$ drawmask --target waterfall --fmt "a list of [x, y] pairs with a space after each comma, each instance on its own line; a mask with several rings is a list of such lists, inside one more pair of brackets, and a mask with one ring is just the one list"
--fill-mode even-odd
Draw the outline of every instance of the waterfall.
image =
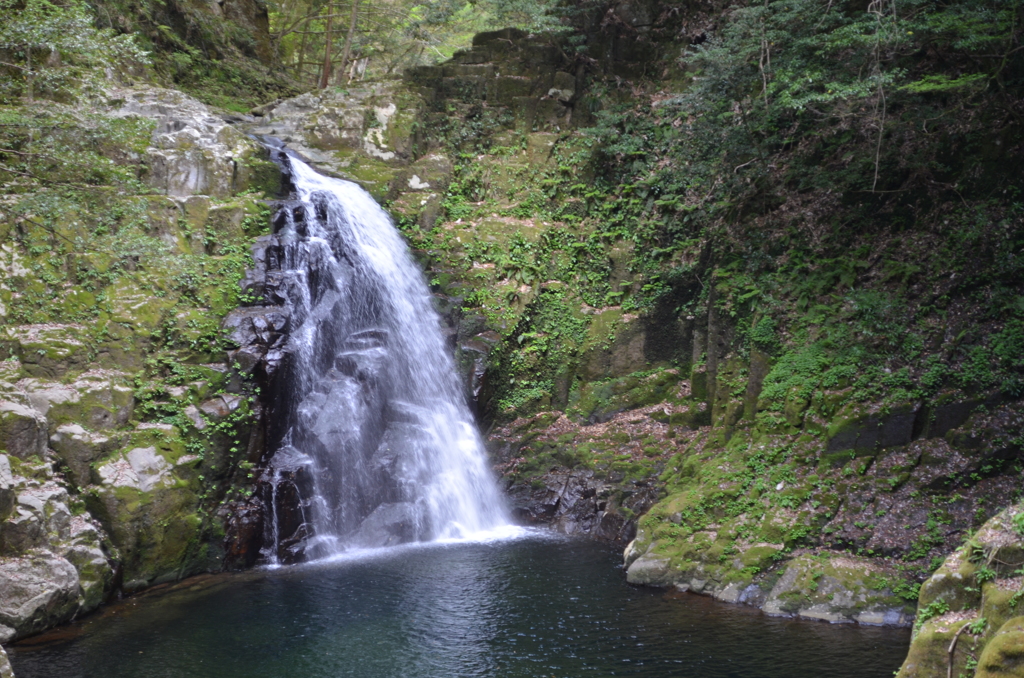
[[[467, 537], [506, 524], [506, 510], [486, 463], [484, 451], [421, 271], [386, 212], [357, 184], [320, 175], [299, 159], [287, 156], [297, 199], [278, 212], [280, 289], [290, 310], [289, 406], [284, 407], [281, 440], [268, 468], [274, 506], [269, 519], [275, 544], [266, 554], [274, 562], [283, 547], [305, 558], [322, 558], [353, 548], [385, 546], [404, 542]], [[295, 515], [282, 515], [276, 506], [287, 485], [299, 509]]]

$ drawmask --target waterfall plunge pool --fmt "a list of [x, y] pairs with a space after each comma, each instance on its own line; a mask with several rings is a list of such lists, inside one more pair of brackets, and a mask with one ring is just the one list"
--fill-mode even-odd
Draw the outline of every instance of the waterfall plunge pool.
[[620, 676], [659, 678], [889, 678], [907, 653], [910, 630], [839, 625], [769, 617], [756, 610], [689, 595], [628, 586], [618, 566], [621, 555], [609, 545], [532, 530], [525, 537], [476, 542], [414, 545], [319, 563], [185, 581], [169, 591], [130, 598], [80, 622], [9, 648], [17, 678], [331, 678], [349, 676], [364, 678], [537, 677], [574, 678]]

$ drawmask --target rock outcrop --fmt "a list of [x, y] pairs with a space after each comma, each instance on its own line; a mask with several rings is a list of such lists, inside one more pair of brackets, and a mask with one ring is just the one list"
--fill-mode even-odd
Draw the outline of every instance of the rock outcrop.
[[989, 520], [955, 552], [947, 558], [939, 569], [922, 585], [918, 606], [918, 620], [908, 656], [898, 674], [899, 678], [921, 678], [951, 674], [987, 678], [1024, 676], [1024, 537], [1024, 503], [1016, 503]]
[[6, 653], [2, 647], [0, 647], [0, 678], [14, 678], [14, 674], [7, 656]]
[[[233, 369], [218, 335], [218, 322], [236, 303], [241, 266], [232, 271], [231, 254], [266, 227], [257, 189], [276, 191], [280, 176], [261, 148], [202, 104], [178, 92], [147, 87], [109, 91], [104, 120], [148, 135], [109, 152], [121, 162], [137, 165], [150, 188], [145, 195], [126, 197], [137, 217], [119, 237], [145, 244], [125, 252], [113, 239], [107, 252], [91, 249], [69, 255], [69, 266], [58, 271], [63, 305], [48, 310], [57, 322], [18, 323], [10, 318], [35, 312], [17, 308], [18, 299], [41, 284], [28, 266], [41, 270], [33, 252], [7, 248], [0, 295], [6, 320], [0, 338], [0, 438], [0, 643], [22, 638], [96, 608], [110, 596], [222, 566], [221, 519], [217, 511], [250, 447], [251, 413], [243, 381]], [[59, 225], [67, 241], [89, 241], [78, 221]], [[64, 322], [67, 317], [87, 318], [88, 322]]]
[[112, 590], [115, 572], [101, 526], [87, 514], [73, 514], [71, 497], [49, 465], [35, 457], [31, 462], [0, 455], [0, 491], [14, 497], [13, 505], [0, 525], [0, 639], [4, 643], [47, 628], [79, 613], [95, 609]]

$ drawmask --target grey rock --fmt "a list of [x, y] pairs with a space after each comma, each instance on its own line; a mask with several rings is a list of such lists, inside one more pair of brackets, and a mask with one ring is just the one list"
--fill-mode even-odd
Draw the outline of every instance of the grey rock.
[[629, 567], [627, 571], [627, 581], [632, 584], [659, 586], [668, 586], [671, 582], [672, 573], [669, 559], [653, 555], [645, 554], [635, 560]]
[[14, 639], [29, 635], [70, 619], [79, 610], [80, 594], [78, 573], [70, 562], [46, 550], [38, 549], [20, 557], [0, 559], [0, 625], [14, 629]]
[[8, 400], [0, 401], [0, 446], [9, 454], [20, 459], [26, 459], [34, 455], [42, 456], [46, 448], [46, 420], [36, 411], [22, 404]]
[[50, 438], [50, 445], [67, 467], [72, 481], [80, 488], [90, 483], [91, 464], [98, 459], [121, 447], [124, 443], [124, 436], [95, 433], [88, 431], [78, 424], [66, 424], [58, 427], [56, 432]]
[[16, 492], [14, 488], [14, 480], [9, 461], [7, 455], [0, 454], [0, 521], [6, 520], [12, 511], [15, 504]]
[[354, 545], [366, 548], [384, 547], [413, 541], [422, 536], [420, 526], [421, 520], [420, 511], [411, 503], [391, 503], [380, 505], [364, 520], [353, 540]]
[[[2, 647], [0, 647], [0, 678], [14, 678], [14, 674], [6, 653]], [[1, 630], [0, 634], [2, 634]]]
[[149, 183], [172, 197], [184, 199], [196, 195], [225, 198], [247, 187], [248, 169], [242, 160], [257, 153], [257, 146], [242, 133], [214, 114], [203, 104], [180, 92], [152, 87], [139, 87], [111, 91], [112, 95], [121, 99], [122, 105], [110, 114], [116, 117], [138, 116], [157, 120], [152, 141], [153, 145], [148, 151]]
[[111, 587], [114, 579], [114, 570], [102, 547], [102, 536], [99, 528], [83, 516], [76, 516], [71, 519], [70, 532], [70, 544], [63, 555], [77, 570], [82, 594], [81, 611], [86, 612], [96, 608], [102, 603]]
[[68, 495], [65, 489], [51, 482], [39, 486], [21, 486], [17, 498], [17, 502], [12, 515], [0, 528], [0, 554], [20, 554], [34, 548], [46, 548], [50, 543], [68, 539], [70, 535], [70, 512], [67, 506]]
[[96, 469], [99, 483], [111, 487], [130, 487], [145, 492], [174, 483], [170, 473], [171, 465], [160, 455], [155, 447], [129, 449], [126, 455], [114, 459]]

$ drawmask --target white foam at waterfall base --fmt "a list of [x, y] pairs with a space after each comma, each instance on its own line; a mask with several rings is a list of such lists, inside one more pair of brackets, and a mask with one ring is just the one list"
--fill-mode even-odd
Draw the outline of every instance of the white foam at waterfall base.
[[[291, 328], [294, 383], [297, 405], [281, 447], [288, 459], [307, 458], [314, 496], [304, 496], [303, 516], [316, 535], [305, 539], [306, 558], [322, 558], [405, 542], [483, 540], [515, 536], [487, 460], [423, 276], [386, 212], [363, 190], [353, 183], [320, 175], [298, 159], [290, 158], [292, 178], [305, 215], [278, 234], [284, 248], [284, 274], [291, 283], [288, 302], [299, 325]], [[283, 474], [274, 471], [275, 484]]]

